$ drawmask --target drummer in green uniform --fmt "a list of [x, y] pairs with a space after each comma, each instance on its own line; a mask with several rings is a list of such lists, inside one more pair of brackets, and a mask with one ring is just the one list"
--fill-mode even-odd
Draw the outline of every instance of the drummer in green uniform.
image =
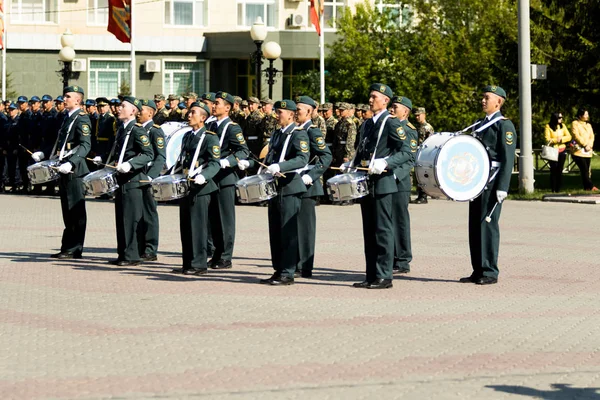
[[[154, 115], [157, 110], [157, 106], [153, 100], [141, 100], [142, 104], [142, 109], [139, 114], [138, 121], [145, 130], [153, 148], [154, 158], [148, 165], [146, 173], [150, 181], [158, 177], [163, 169], [166, 157], [164, 133], [159, 125], [154, 124]], [[140, 255], [143, 260], [148, 261], [153, 261], [157, 260], [157, 253], [159, 238], [159, 218], [157, 208], [157, 203], [154, 198], [151, 185], [142, 186], [143, 194], [143, 214], [142, 235], [144, 238], [143, 243], [140, 243]]]
[[[57, 138], [50, 155], [50, 159], [59, 159], [61, 163], [58, 170], [60, 174], [59, 181], [59, 190], [64, 227], [60, 252], [52, 255], [53, 258], [64, 259], [81, 258], [85, 236], [87, 219], [85, 203], [85, 189], [81, 178], [90, 172], [85, 160], [91, 148], [91, 135], [92, 131], [89, 116], [81, 110], [84, 97], [84, 89], [79, 86], [68, 86], [63, 91], [63, 96], [65, 108], [69, 115], [64, 119]], [[37, 162], [41, 161], [46, 155], [39, 151], [32, 154], [32, 158]]]
[[485, 190], [469, 203], [469, 242], [471, 261], [473, 272], [469, 277], [461, 278], [460, 282], [470, 282], [480, 285], [496, 284], [499, 272], [498, 265], [499, 239], [499, 221], [503, 200], [507, 197], [514, 161], [517, 137], [515, 128], [512, 122], [501, 114], [501, 108], [506, 100], [506, 91], [498, 86], [486, 86], [483, 91], [482, 110], [486, 115], [474, 127], [473, 135], [482, 142], [488, 151], [491, 161], [491, 178]]
[[307, 278], [311, 277], [314, 265], [316, 232], [316, 217], [315, 208], [319, 197], [324, 195], [323, 186], [320, 178], [332, 162], [332, 154], [325, 142], [325, 138], [321, 129], [313, 123], [312, 116], [317, 104], [313, 99], [307, 96], [301, 96], [296, 99], [297, 107], [296, 118], [300, 128], [306, 131], [309, 139], [310, 155], [311, 162], [307, 170], [300, 172], [302, 180], [308, 191], [302, 195], [301, 205], [298, 215], [298, 226], [299, 260], [297, 269], [301, 276]]
[[[182, 141], [182, 150], [179, 162], [184, 175], [193, 178], [188, 195], [180, 200], [179, 204], [180, 222], [180, 229], [183, 263], [182, 268], [174, 269], [173, 272], [189, 275], [201, 275], [207, 273], [208, 208], [211, 194], [219, 189], [213, 179], [220, 170], [220, 148], [218, 136], [213, 132], [206, 131], [204, 123], [212, 111], [206, 104], [196, 102], [191, 104], [188, 111], [189, 123], [192, 130], [186, 133]], [[172, 167], [177, 170], [179, 165]]]
[[357, 288], [380, 289], [391, 288], [394, 258], [394, 247], [393, 198], [398, 189], [395, 173], [406, 168], [409, 172], [413, 165], [417, 146], [417, 138], [410, 136], [397, 118], [392, 118], [387, 110], [394, 93], [387, 85], [377, 83], [370, 86], [369, 105], [374, 114], [373, 118], [366, 122], [354, 160], [341, 166], [345, 172], [354, 166], [368, 168], [369, 172], [368, 188], [370, 194], [360, 199], [361, 211], [363, 222], [363, 232], [366, 266], [366, 279], [362, 282], [353, 284]]
[[120, 266], [131, 266], [141, 263], [138, 244], [139, 225], [142, 221], [143, 215], [143, 188], [146, 184], [140, 181], [148, 181], [146, 173], [147, 164], [154, 159], [153, 147], [147, 134], [141, 124], [136, 123], [136, 116], [142, 109], [142, 101], [130, 96], [124, 96], [118, 110], [118, 117], [122, 124], [118, 130], [115, 144], [110, 159], [114, 159], [117, 172], [117, 180], [119, 187], [115, 192], [115, 211], [118, 258], [110, 263]]

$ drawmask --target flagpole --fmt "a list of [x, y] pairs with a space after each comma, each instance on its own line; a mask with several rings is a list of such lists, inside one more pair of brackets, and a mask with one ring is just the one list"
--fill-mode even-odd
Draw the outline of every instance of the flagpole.
[[323, 104], [325, 101], [325, 67], [324, 34], [324, 12], [321, 12], [320, 19], [320, 27], [321, 33], [319, 37], [320, 55], [320, 104]]
[[2, 48], [2, 101], [6, 100], [6, 85], [7, 87], [6, 81], [7, 77], [6, 64], [6, 46], [7, 42], [6, 25], [6, 17], [4, 11], [4, 7], [6, 5], [2, 1], [2, 17], [3, 25]]
[[135, 58], [134, 35], [134, 30], [135, 32], [134, 25], [134, 0], [130, 0], [130, 24], [131, 22], [130, 31], [131, 58], [131, 64], [130, 68], [131, 72], [131, 83], [130, 81], [131, 96], [135, 97], [136, 91], [136, 63]]

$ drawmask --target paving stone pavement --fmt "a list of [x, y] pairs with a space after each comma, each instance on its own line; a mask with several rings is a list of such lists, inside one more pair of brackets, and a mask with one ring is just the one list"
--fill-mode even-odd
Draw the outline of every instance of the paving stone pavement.
[[258, 279], [271, 275], [265, 207], [237, 207], [237, 236], [233, 269], [196, 277], [183, 277], [168, 272], [181, 264], [177, 206], [160, 206], [161, 239], [159, 261], [125, 269], [105, 263], [116, 255], [113, 203], [89, 200], [85, 259], [62, 261], [47, 258], [59, 248], [62, 226], [59, 199], [2, 195], [0, 201], [0, 399], [513, 399], [600, 399], [600, 280], [598, 207], [578, 204], [506, 201], [501, 219], [500, 284], [489, 286], [457, 283], [457, 279], [470, 274], [467, 229], [467, 204], [439, 201], [411, 207], [414, 260], [411, 273], [395, 278], [393, 290], [373, 291], [349, 287], [364, 276], [360, 207], [318, 207], [318, 243], [315, 278], [301, 279], [292, 287], [269, 287], [257, 284]]

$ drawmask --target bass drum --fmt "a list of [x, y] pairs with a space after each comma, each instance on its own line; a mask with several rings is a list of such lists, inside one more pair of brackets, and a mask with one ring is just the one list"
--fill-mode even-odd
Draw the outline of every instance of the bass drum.
[[166, 169], [170, 169], [176, 162], [181, 152], [182, 140], [186, 132], [193, 130], [187, 123], [179, 122], [166, 122], [160, 126], [165, 134], [166, 144], [166, 159], [165, 163]]
[[457, 201], [470, 201], [479, 195], [485, 188], [489, 180], [491, 163], [487, 151], [480, 141], [469, 135], [456, 135], [452, 133], [443, 132], [432, 135], [424, 141], [417, 153], [415, 171], [418, 184], [426, 194], [438, 198], [445, 198]]

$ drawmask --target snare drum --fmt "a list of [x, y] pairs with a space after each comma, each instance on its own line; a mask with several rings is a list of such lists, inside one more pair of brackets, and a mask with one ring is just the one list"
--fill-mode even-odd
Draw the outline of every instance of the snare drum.
[[57, 180], [60, 175], [57, 168], [59, 167], [60, 161], [56, 159], [57, 160], [48, 160], [42, 161], [27, 167], [27, 172], [29, 179], [32, 184], [41, 184]]
[[457, 135], [450, 133], [440, 133], [432, 135], [423, 142], [416, 156], [415, 173], [418, 183], [425, 193], [433, 197], [447, 198], [456, 201], [468, 201], [478, 196], [485, 188], [490, 176], [490, 161], [488, 153], [480, 141], [468, 135]]
[[86, 194], [92, 196], [98, 196], [111, 193], [117, 190], [119, 186], [117, 182], [117, 173], [116, 169], [106, 167], [86, 175], [83, 180], [86, 190]]
[[268, 200], [276, 196], [278, 194], [273, 176], [268, 174], [260, 174], [258, 175], [250, 176], [239, 180], [236, 184], [236, 191], [239, 201], [245, 204], [258, 202]]
[[326, 184], [328, 193], [331, 200], [337, 202], [348, 201], [366, 196], [369, 192], [368, 188], [367, 175], [364, 173], [346, 173], [344, 174], [337, 175], [327, 180]]
[[153, 197], [158, 201], [168, 201], [183, 198], [189, 193], [189, 182], [187, 176], [182, 174], [175, 174], [171, 175], [166, 175], [158, 177], [152, 180], [151, 184], [152, 184]]

